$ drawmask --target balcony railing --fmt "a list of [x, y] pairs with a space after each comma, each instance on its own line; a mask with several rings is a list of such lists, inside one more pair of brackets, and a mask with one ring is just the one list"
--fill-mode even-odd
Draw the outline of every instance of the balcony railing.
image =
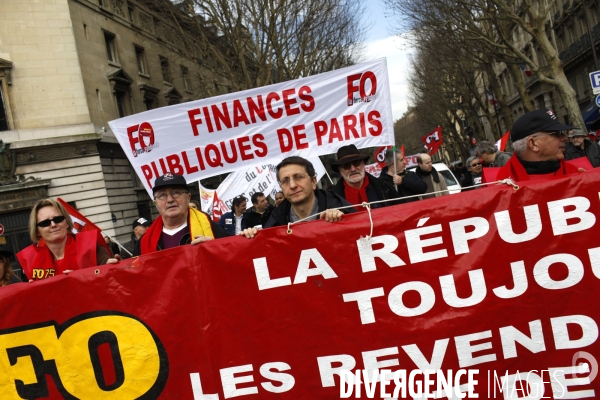
[[[570, 45], [567, 49], [560, 53], [559, 57], [564, 64], [566, 64], [573, 59], [586, 50], [591, 49], [590, 38], [587, 32], [576, 41]], [[600, 39], [600, 22], [592, 30], [592, 35], [594, 43], [597, 43]]]

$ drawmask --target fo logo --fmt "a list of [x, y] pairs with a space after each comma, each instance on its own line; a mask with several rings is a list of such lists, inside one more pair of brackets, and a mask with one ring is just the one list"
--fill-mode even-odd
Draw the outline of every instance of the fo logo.
[[53, 321], [11, 329], [0, 333], [0, 371], [0, 399], [30, 399], [45, 398], [50, 395], [47, 379], [52, 379], [56, 387], [65, 399], [125, 399], [158, 398], [166, 384], [169, 368], [166, 352], [156, 335], [142, 322], [131, 315], [110, 311], [98, 311], [78, 316], [60, 325]]
[[142, 153], [149, 152], [154, 148], [158, 147], [158, 144], [155, 144], [155, 137], [153, 129], [150, 123], [146, 122], [141, 123], [141, 124], [128, 127], [127, 131], [130, 144], [134, 157], [137, 157], [137, 155]]
[[[367, 71], [363, 73], [351, 75], [347, 77], [347, 102], [349, 107], [356, 103], [366, 102], [370, 102], [376, 94], [377, 88], [377, 81], [376, 76], [372, 71]], [[358, 90], [358, 97], [354, 96]]]

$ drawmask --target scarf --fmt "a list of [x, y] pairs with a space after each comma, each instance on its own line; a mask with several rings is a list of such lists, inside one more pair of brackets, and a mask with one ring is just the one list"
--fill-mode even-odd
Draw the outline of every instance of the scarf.
[[67, 240], [65, 244], [64, 257], [60, 263], [60, 268], [57, 268], [52, 252], [48, 248], [46, 244], [42, 239], [37, 245], [30, 245], [16, 255], [26, 275], [29, 279], [36, 280], [43, 279], [61, 274], [66, 270], [76, 270], [84, 268], [96, 266], [96, 251], [98, 230], [91, 230], [89, 231], [79, 232], [76, 236], [71, 234], [67, 234]]
[[431, 175], [432, 175], [433, 180], [437, 183], [439, 183], [440, 182], [438, 173], [437, 172], [433, 167], [431, 171], [424, 171], [419, 167], [417, 165], [417, 169], [416, 167], [415, 171], [417, 174], [418, 175], [424, 177]]
[[[544, 174], [556, 177], [561, 177], [572, 174], [578, 173], [578, 168], [562, 160], [551, 162], [529, 162], [525, 161], [526, 167], [515, 154], [509, 160], [505, 166], [501, 167], [496, 178], [499, 180], [510, 178], [516, 181], [526, 181], [530, 180], [530, 175], [540, 175]], [[556, 170], [552, 171], [557, 165], [558, 167]]]
[[[363, 183], [360, 188], [354, 188], [349, 185], [345, 180], [343, 181], [344, 185], [344, 195], [347, 201], [351, 204], [360, 204], [363, 202], [369, 202], [366, 191], [366, 189], [369, 184], [369, 179], [366, 173], [364, 177]], [[360, 206], [354, 208], [358, 211], [366, 211], [365, 207]]]
[[[188, 208], [188, 225], [191, 241], [197, 236], [207, 236], [214, 239], [214, 234], [208, 216], [202, 212], [191, 208]], [[146, 254], [157, 251], [164, 224], [161, 216], [159, 216], [149, 228], [140, 240], [140, 254]]]

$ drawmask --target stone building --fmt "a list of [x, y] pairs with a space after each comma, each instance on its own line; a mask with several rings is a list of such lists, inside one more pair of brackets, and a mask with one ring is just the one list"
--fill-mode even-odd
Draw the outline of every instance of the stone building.
[[122, 242], [129, 240], [132, 221], [140, 215], [150, 219], [155, 213], [151, 200], [140, 183], [108, 125], [110, 120], [155, 108], [184, 102], [204, 97], [203, 84], [210, 82], [222, 93], [228, 91], [225, 78], [211, 73], [183, 51], [181, 37], [175, 28], [139, 0], [51, 0], [13, 1], [1, 0], [0, 6], [0, 166], [0, 241], [17, 251], [28, 244], [27, 224], [30, 208], [35, 201], [43, 197], [61, 198], [71, 204], [107, 233]]
[[[546, 22], [551, 41], [556, 44], [565, 74], [576, 93], [578, 102], [584, 119], [587, 125], [600, 117], [599, 109], [595, 104], [588, 73], [598, 70], [598, 65], [593, 56], [592, 43], [600, 56], [600, 14], [597, 0], [557, 0], [554, 6], [553, 13]], [[551, 85], [541, 82], [523, 66], [522, 75], [534, 109], [548, 108], [553, 110], [562, 122], [571, 123], [559, 92]], [[525, 110], [511, 75], [503, 63], [495, 63], [494, 69], [502, 92], [495, 96], [501, 95], [509, 108], [513, 121], [523, 114]], [[520, 28], [515, 27], [512, 33], [513, 43], [540, 66], [543, 71], [547, 64], [539, 48], [531, 42]], [[498, 112], [498, 122], [503, 132], [511, 128], [497, 106], [490, 106], [490, 110], [494, 116]]]

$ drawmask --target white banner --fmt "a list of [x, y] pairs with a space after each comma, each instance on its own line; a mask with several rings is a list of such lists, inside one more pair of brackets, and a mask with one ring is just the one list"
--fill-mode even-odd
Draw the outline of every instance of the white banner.
[[365, 165], [365, 171], [372, 175], [376, 177], [379, 177], [381, 173], [382, 169], [382, 168], [379, 163], [372, 163], [374, 164], [369, 164]]
[[219, 174], [255, 165], [276, 164], [285, 157], [299, 155], [307, 158], [334, 153], [344, 145], [354, 144], [359, 148], [374, 147], [394, 144], [389, 82], [385, 58], [358, 65], [296, 80], [147, 111], [109, 122], [111, 128], [149, 194], [156, 178], [168, 172], [184, 175], [188, 183]]
[[417, 154], [409, 155], [404, 157], [405, 161], [405, 167], [407, 168], [418, 165], [417, 157], [421, 154], [418, 153]]
[[[205, 189], [199, 182], [202, 210], [212, 215], [212, 210], [214, 198], [214, 192], [216, 192], [219, 204], [219, 208], [223, 214], [231, 210], [232, 202], [235, 197], [242, 194], [246, 199], [248, 208], [252, 207], [251, 196], [257, 192], [262, 192], [266, 196], [270, 196], [274, 199], [277, 192], [281, 190], [276, 177], [276, 165], [264, 165], [262, 166], [255, 166], [249, 169], [243, 169], [235, 171], [228, 176], [219, 186], [216, 190]], [[326, 169], [318, 157], [308, 159], [314, 166], [318, 182], [326, 173]]]

